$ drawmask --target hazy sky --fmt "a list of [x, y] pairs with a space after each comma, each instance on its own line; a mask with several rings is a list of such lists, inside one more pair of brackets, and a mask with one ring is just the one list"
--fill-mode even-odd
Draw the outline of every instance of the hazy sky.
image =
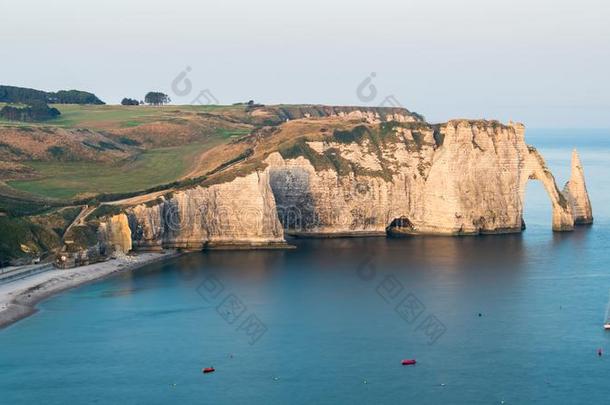
[[[403, 106], [423, 114], [433, 123], [455, 117], [513, 119], [532, 127], [610, 127], [610, 2], [604, 0], [381, 0], [372, 1], [344, 0], [281, 1], [277, 0], [136, 0], [53, 0], [0, 0], [0, 83], [51, 90], [73, 88], [92, 91], [108, 103], [118, 103], [124, 96], [140, 98], [149, 90], [164, 90], [178, 103], [190, 103], [200, 91], [207, 89], [223, 104], [252, 99], [265, 103], [304, 103], [380, 105], [386, 96], [394, 95]], [[183, 97], [172, 91], [172, 80], [188, 67], [193, 90]], [[372, 73], [377, 96], [363, 101], [357, 97], [357, 86]]]

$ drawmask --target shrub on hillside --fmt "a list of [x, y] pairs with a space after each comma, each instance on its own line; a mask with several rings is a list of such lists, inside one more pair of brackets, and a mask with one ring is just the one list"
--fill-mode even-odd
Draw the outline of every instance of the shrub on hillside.
[[25, 107], [5, 106], [0, 110], [0, 118], [13, 121], [29, 122], [44, 121], [56, 118], [61, 114], [56, 108], [49, 107], [46, 103], [39, 101], [33, 101]]
[[145, 98], [145, 102], [151, 105], [163, 105], [168, 103], [172, 101], [171, 100], [169, 96], [161, 92], [150, 92], [146, 94]]
[[121, 102], [121, 105], [128, 106], [135, 106], [140, 105], [140, 102], [138, 100], [129, 98], [123, 98]]

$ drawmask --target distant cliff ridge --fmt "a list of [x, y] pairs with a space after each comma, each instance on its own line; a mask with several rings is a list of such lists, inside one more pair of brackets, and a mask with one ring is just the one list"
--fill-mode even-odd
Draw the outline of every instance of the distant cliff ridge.
[[439, 125], [429, 124], [405, 110], [401, 111], [328, 107], [324, 109], [319, 114], [300, 111], [262, 110], [259, 116], [282, 117], [284, 121], [263, 131], [251, 134], [215, 151], [219, 155], [242, 152], [239, 158], [226, 157], [228, 163], [211, 172], [197, 184], [107, 204], [104, 212], [89, 217], [88, 226], [97, 232], [97, 241], [88, 251], [101, 252], [174, 248], [197, 249], [220, 247], [275, 247], [285, 245], [287, 236], [320, 237], [377, 235], [468, 235], [521, 232], [524, 226], [523, 213], [526, 184], [529, 180], [541, 180], [552, 204], [552, 226], [554, 231], [571, 231], [575, 225], [592, 222], [592, 213], [579, 156], [574, 152], [571, 178], [562, 192], [539, 152], [525, 142], [525, 129], [521, 124], [476, 120], [455, 120]]

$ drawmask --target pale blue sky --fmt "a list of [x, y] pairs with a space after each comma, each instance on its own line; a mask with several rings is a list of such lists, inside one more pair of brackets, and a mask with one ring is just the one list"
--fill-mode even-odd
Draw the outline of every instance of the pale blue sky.
[[[379, 0], [375, 1], [339, 0], [282, 1], [278, 0], [178, 0], [20, 1], [0, 0], [0, 83], [52, 90], [70, 88], [90, 90], [109, 103], [118, 103], [123, 96], [142, 98], [146, 91], [154, 89], [168, 92], [177, 103], [189, 103], [200, 90], [209, 89], [222, 104], [252, 99], [265, 103], [380, 104], [387, 95], [394, 95], [405, 107], [419, 112], [435, 122], [457, 117], [511, 119], [525, 122], [529, 127], [610, 127], [610, 23], [610, 2], [603, 0], [499, 0]], [[172, 95], [171, 81], [188, 66], [193, 68], [188, 75], [194, 90], [187, 96]], [[367, 103], [357, 99], [356, 87], [372, 72], [377, 73], [373, 81], [379, 96]]]

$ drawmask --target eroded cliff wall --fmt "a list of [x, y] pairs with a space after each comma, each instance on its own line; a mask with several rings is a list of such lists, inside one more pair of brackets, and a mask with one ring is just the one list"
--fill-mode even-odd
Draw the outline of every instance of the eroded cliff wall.
[[580, 161], [574, 158], [572, 178], [563, 193], [558, 189], [553, 176], [538, 151], [526, 144], [522, 124], [504, 125], [495, 121], [456, 120], [435, 126], [422, 122], [372, 122], [362, 119], [353, 125], [330, 131], [324, 127], [319, 134], [290, 138], [288, 143], [281, 141], [267, 152], [256, 152], [263, 147], [253, 146], [253, 154], [249, 162], [260, 159], [249, 174], [236, 176], [215, 184], [182, 190], [123, 208], [121, 215], [103, 219], [99, 228], [108, 244], [117, 250], [178, 248], [197, 249], [222, 246], [247, 247], [285, 245], [285, 234], [301, 236], [357, 236], [386, 233], [464, 235], [470, 234], [520, 232], [523, 228], [523, 211], [526, 182], [532, 179], [542, 181], [553, 207], [553, 229], [557, 231], [572, 230], [575, 222], [573, 209], [581, 223], [592, 217]]
[[[275, 197], [280, 219], [288, 233], [296, 235], [350, 235], [383, 234], [392, 220], [401, 216], [407, 216], [417, 221], [423, 220], [421, 208], [424, 204], [424, 196], [421, 192], [424, 187], [436, 146], [433, 127], [421, 127], [414, 129], [397, 128], [395, 132], [390, 128], [386, 134], [375, 134], [363, 127], [357, 127], [352, 132], [356, 139], [351, 143], [348, 137], [336, 137], [326, 141], [307, 142], [304, 147], [310, 149], [311, 160], [301, 156], [286, 159], [279, 153], [272, 153], [267, 160], [271, 186]], [[328, 158], [334, 165], [323, 165]]]
[[570, 230], [573, 224], [571, 210], [538, 152], [525, 144], [523, 125], [517, 124], [505, 125], [495, 122], [455, 120], [436, 128], [429, 126], [396, 126], [378, 142], [373, 142], [371, 137], [360, 137], [353, 142], [340, 142], [333, 140], [306, 143], [308, 147], [321, 157], [330, 150], [334, 157], [348, 161], [351, 168], [342, 173], [340, 168], [316, 169], [311, 160], [301, 156], [285, 160], [279, 153], [270, 155], [268, 160], [271, 183], [282, 222], [289, 233], [300, 235], [319, 235], [383, 233], [394, 219], [401, 219], [401, 226], [392, 227], [394, 231], [417, 234], [468, 234], [518, 232], [522, 229], [523, 204], [527, 179], [538, 179], [544, 183], [553, 206], [553, 230]]
[[[208, 187], [199, 187], [175, 192], [169, 196], [164, 196], [148, 202], [125, 208], [125, 213], [105, 220], [100, 228], [109, 244], [123, 251], [130, 246], [125, 240], [125, 226], [127, 221], [131, 243], [136, 250], [154, 250], [174, 248], [187, 249], [219, 248], [226, 247], [240, 248], [281, 245], [285, 244], [282, 228], [277, 216], [274, 198], [270, 191], [268, 176], [266, 172], [255, 172], [243, 177], [238, 177], [232, 181]], [[116, 218], [124, 216], [125, 220]]]

